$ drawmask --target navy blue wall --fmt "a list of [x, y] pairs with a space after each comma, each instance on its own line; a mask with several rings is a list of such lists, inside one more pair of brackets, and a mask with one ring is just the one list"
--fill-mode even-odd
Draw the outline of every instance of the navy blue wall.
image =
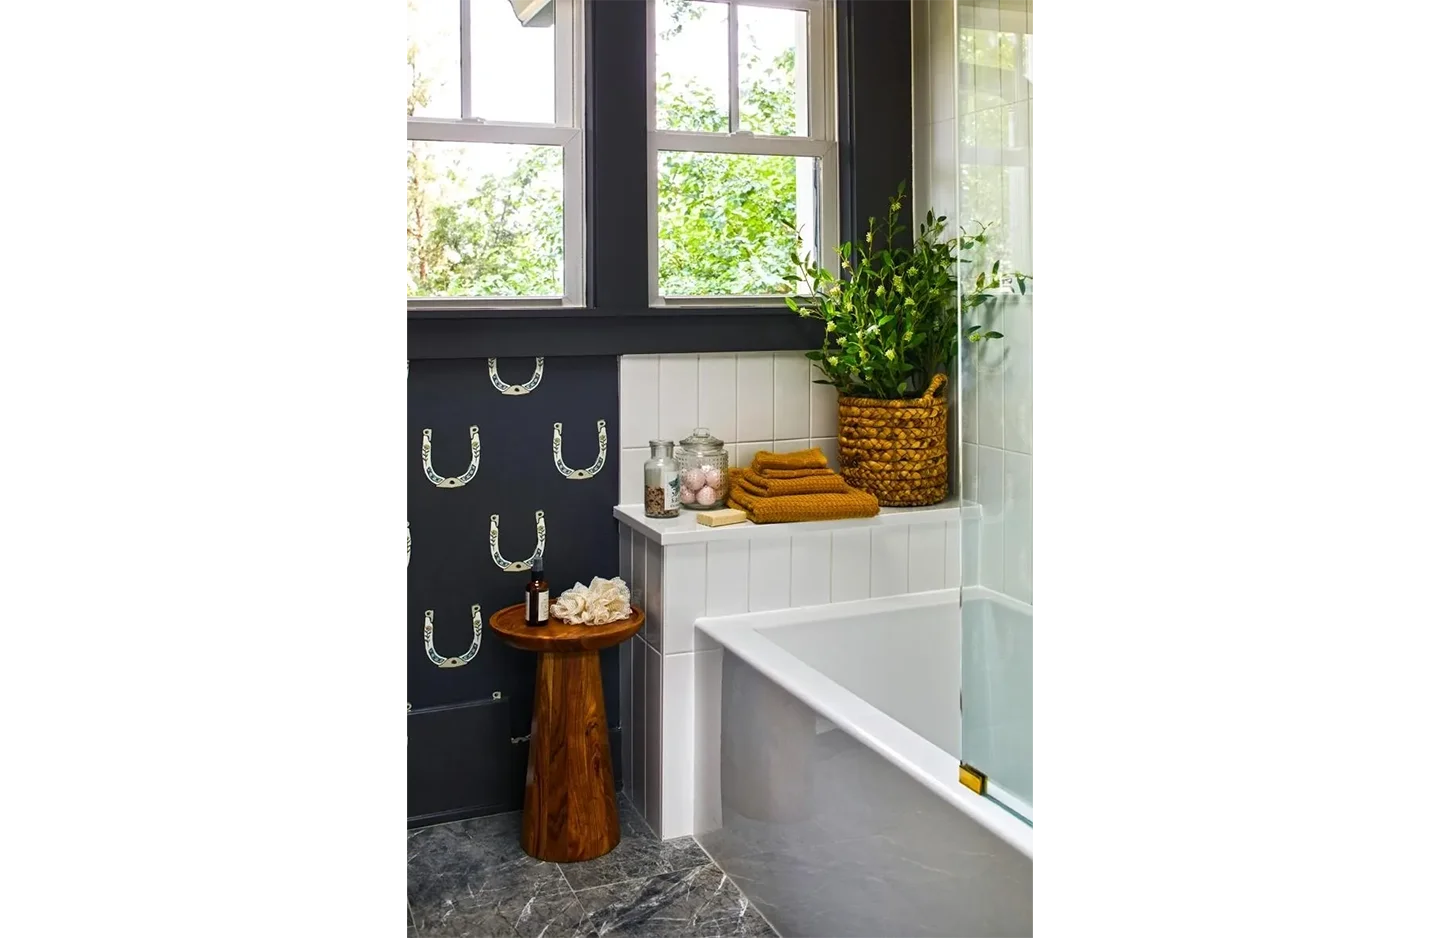
[[[404, 446], [408, 475], [408, 509], [412, 549], [408, 572], [408, 613], [403, 627], [409, 688], [409, 816], [413, 824], [520, 808], [527, 744], [509, 741], [529, 734], [535, 656], [506, 646], [487, 631], [478, 655], [463, 667], [440, 669], [426, 657], [422, 633], [425, 609], [434, 609], [434, 643], [441, 656], [461, 655], [471, 643], [470, 605], [480, 603], [484, 617], [520, 600], [529, 573], [500, 571], [489, 555], [489, 516], [500, 514], [500, 553], [508, 560], [527, 559], [535, 545], [535, 510], [546, 512], [547, 541], [544, 566], [554, 596], [578, 580], [617, 575], [616, 524], [611, 515], [619, 487], [618, 360], [612, 356], [547, 358], [540, 385], [527, 395], [504, 396], [490, 383], [486, 359], [420, 360], [409, 363], [408, 424]], [[610, 442], [606, 464], [593, 480], [567, 480], [554, 467], [552, 456], [553, 423], [563, 423], [565, 461], [572, 469], [589, 467], [598, 453], [596, 421], [605, 419]], [[469, 426], [480, 427], [481, 455], [477, 475], [462, 488], [440, 489], [424, 475], [421, 460], [422, 430], [432, 429], [432, 465], [440, 476], [460, 476], [470, 462]], [[618, 651], [601, 654], [612, 743], [618, 743]], [[510, 384], [521, 384], [532, 375], [534, 358], [508, 358], [497, 361], [499, 377]]]

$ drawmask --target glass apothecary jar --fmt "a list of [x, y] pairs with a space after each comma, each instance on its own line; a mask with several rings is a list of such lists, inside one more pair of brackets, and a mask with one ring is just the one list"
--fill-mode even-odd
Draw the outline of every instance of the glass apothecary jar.
[[708, 429], [702, 427], [680, 442], [676, 455], [680, 477], [679, 499], [682, 506], [690, 509], [705, 510], [724, 507], [728, 490], [728, 453], [723, 442], [709, 433]]
[[680, 498], [679, 466], [672, 454], [674, 445], [671, 440], [651, 440], [651, 458], [644, 463], [644, 512], [647, 517], [658, 518], [678, 517]]

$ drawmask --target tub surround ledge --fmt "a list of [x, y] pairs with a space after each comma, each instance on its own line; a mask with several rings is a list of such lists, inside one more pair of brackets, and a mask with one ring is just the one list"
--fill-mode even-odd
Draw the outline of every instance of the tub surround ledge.
[[758, 524], [747, 521], [716, 527], [702, 526], [695, 516], [700, 513], [683, 509], [679, 517], [666, 519], [648, 518], [641, 505], [616, 505], [612, 515], [622, 524], [661, 546], [718, 541], [793, 537], [797, 535], [841, 530], [882, 528], [980, 520], [983, 514], [978, 503], [951, 497], [932, 506], [884, 508], [874, 517], [786, 523]]

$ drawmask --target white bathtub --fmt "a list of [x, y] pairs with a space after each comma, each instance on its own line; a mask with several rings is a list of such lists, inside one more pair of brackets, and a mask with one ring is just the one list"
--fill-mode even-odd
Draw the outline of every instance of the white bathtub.
[[[786, 938], [899, 935], [975, 938], [1031, 934], [1032, 828], [1010, 812], [958, 784], [960, 727], [960, 591], [952, 589], [830, 605], [697, 620], [697, 629], [709, 640], [696, 656], [695, 819], [697, 839]], [[985, 603], [1014, 604], [986, 590], [966, 589], [967, 612], [981, 614]]]

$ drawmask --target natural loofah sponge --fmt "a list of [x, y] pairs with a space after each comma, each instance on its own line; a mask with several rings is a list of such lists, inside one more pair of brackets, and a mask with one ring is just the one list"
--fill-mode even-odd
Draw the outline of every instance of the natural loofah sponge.
[[632, 615], [629, 586], [620, 578], [607, 579], [596, 576], [588, 587], [577, 582], [574, 587], [566, 591], [550, 605], [550, 611], [553, 616], [568, 624], [601, 625], [620, 620]]

